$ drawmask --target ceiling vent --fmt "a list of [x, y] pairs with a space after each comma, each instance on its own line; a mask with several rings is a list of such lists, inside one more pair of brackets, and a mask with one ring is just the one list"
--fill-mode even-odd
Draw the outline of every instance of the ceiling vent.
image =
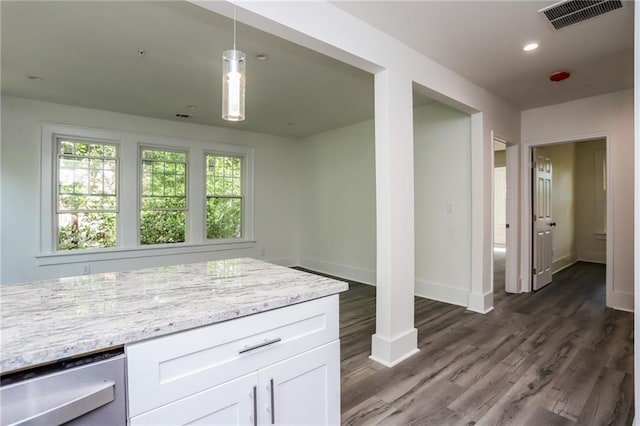
[[556, 30], [606, 13], [622, 7], [622, 2], [619, 0], [565, 0], [538, 11], [543, 13], [554, 27]]

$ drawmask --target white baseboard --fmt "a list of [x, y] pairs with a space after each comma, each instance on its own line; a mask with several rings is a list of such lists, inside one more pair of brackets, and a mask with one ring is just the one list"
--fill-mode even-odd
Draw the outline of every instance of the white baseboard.
[[372, 353], [369, 358], [387, 367], [392, 367], [396, 365], [420, 351], [417, 347], [417, 329], [411, 328], [406, 332], [391, 339], [389, 339], [378, 334], [372, 335]]
[[634, 294], [630, 293], [618, 292], [615, 291], [607, 295], [607, 306], [614, 309], [630, 312], [634, 312]]
[[606, 250], [602, 251], [598, 250], [587, 250], [579, 253], [577, 255], [579, 261], [582, 261], [594, 263], [606, 263]]
[[264, 261], [276, 264], [281, 266], [290, 267], [299, 266], [299, 262], [297, 257], [281, 257], [283, 258], [264, 259]]
[[488, 292], [483, 294], [470, 292], [468, 296], [468, 305], [467, 309], [471, 311], [483, 314], [488, 313], [494, 309], [493, 302], [493, 292]]
[[345, 265], [337, 264], [320, 260], [301, 257], [298, 260], [298, 266], [315, 271], [362, 283], [375, 286], [376, 284], [376, 274], [374, 270], [364, 269]]
[[606, 264], [606, 260], [599, 259], [595, 258], [582, 257], [577, 259], [577, 262], [598, 263], [596, 264]]
[[554, 274], [573, 265], [578, 262], [576, 253], [571, 253], [561, 257], [557, 259], [552, 262], [552, 270]]
[[451, 304], [467, 307], [468, 305], [468, 298], [469, 292], [465, 289], [456, 288], [424, 280], [416, 280], [415, 287], [415, 295], [421, 297]]

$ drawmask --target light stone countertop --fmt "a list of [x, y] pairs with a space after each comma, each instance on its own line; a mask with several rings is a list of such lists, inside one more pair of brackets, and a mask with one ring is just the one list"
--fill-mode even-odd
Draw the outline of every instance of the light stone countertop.
[[152, 268], [132, 271], [97, 274], [19, 284], [0, 285], [0, 374], [94, 351], [122, 345], [282, 307], [342, 292], [348, 289], [347, 283], [248, 258]]

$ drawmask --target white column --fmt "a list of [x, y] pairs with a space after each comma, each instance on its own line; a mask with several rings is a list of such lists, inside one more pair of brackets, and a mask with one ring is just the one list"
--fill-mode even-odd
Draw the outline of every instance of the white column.
[[371, 359], [390, 367], [418, 352], [417, 345], [417, 331], [414, 327], [414, 285], [415, 281], [414, 260], [414, 180], [412, 80], [396, 72], [386, 70], [375, 74], [375, 151], [376, 185], [377, 273], [376, 331], [372, 338], [372, 352]]
[[487, 313], [493, 309], [493, 293], [492, 288], [493, 284], [492, 259], [493, 251], [491, 230], [492, 212], [492, 193], [493, 189], [492, 172], [486, 165], [492, 164], [491, 159], [493, 152], [493, 140], [485, 134], [484, 119], [483, 113], [476, 113], [471, 116], [471, 210], [472, 214], [471, 233], [471, 289], [468, 301], [468, 309], [475, 312]]

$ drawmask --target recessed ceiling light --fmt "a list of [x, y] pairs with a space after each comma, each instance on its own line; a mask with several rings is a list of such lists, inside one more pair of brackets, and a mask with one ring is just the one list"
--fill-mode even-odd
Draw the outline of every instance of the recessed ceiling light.
[[540, 46], [536, 43], [528, 43], [530, 44], [526, 44], [523, 48], [524, 51], [531, 51], [536, 49]]
[[186, 108], [190, 110], [196, 110], [197, 108], [197, 106], [195, 105], [187, 105]]
[[32, 81], [40, 82], [44, 82], [44, 78], [40, 77], [41, 76], [30, 75], [26, 77]]
[[255, 55], [255, 58], [260, 61], [265, 61], [269, 59], [269, 57], [268, 55], [263, 53], [260, 53]]

